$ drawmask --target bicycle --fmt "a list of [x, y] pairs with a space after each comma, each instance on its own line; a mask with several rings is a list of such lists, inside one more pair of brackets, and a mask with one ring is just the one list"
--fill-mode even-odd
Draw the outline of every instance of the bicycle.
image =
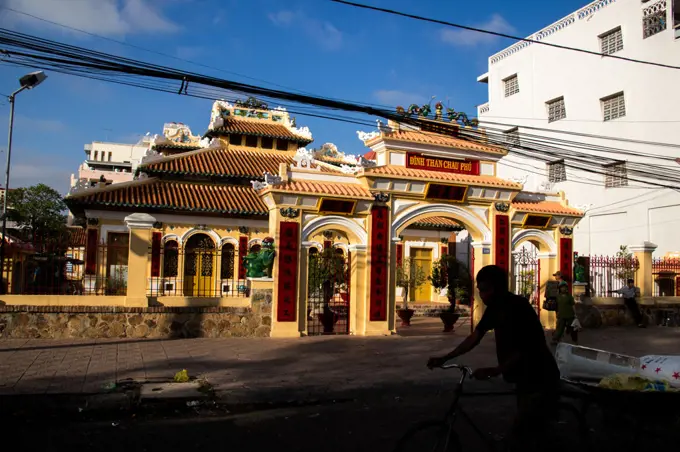
[[[440, 369], [457, 369], [461, 371], [461, 376], [454, 390], [453, 401], [443, 419], [430, 420], [417, 423], [406, 432], [398, 442], [394, 452], [459, 452], [463, 450], [458, 434], [454, 428], [458, 416], [462, 417], [473, 429], [486, 445], [489, 451], [507, 450], [504, 438], [499, 438], [484, 432], [479, 428], [458, 404], [459, 400], [463, 393], [464, 383], [473, 373], [470, 367], [453, 364], [443, 364]], [[579, 452], [590, 451], [589, 431], [582, 413], [574, 406], [569, 403], [560, 400], [557, 413], [562, 414], [566, 412], [571, 413], [576, 419], [578, 426], [579, 446]], [[514, 393], [508, 392], [506, 393], [486, 393], [478, 395], [509, 395]]]

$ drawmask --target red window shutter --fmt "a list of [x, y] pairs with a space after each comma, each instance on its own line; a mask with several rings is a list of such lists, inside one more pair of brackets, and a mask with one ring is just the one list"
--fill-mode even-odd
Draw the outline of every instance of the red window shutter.
[[243, 260], [248, 253], [248, 236], [240, 236], [239, 239], [238, 262], [238, 279], [245, 279], [246, 275], [246, 269]]
[[160, 277], [161, 252], [161, 246], [162, 232], [153, 232], [152, 237], [152, 254], [151, 273], [151, 277]]
[[401, 266], [403, 263], [403, 244], [401, 243], [397, 243], [396, 246], [396, 258], [397, 266]]
[[86, 259], [85, 274], [90, 275], [95, 275], [96, 273], [97, 260], [98, 242], [98, 229], [87, 229], [86, 255]]

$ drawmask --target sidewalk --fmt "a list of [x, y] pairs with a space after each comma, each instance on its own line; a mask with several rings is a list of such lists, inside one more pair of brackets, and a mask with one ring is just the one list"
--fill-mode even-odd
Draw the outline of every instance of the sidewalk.
[[[449, 350], [462, 340], [469, 327], [463, 326], [453, 335], [441, 333], [440, 320], [420, 318], [401, 335], [373, 338], [328, 336], [290, 339], [246, 338], [162, 340], [0, 340], [0, 395], [21, 394], [90, 394], [106, 392], [109, 384], [130, 379], [136, 381], [170, 381], [177, 371], [186, 368], [191, 376], [204, 377], [214, 388], [218, 397], [234, 403], [285, 398], [289, 400], [338, 396], [360, 391], [378, 393], [390, 387], [407, 387], [417, 391], [421, 388], [449, 384], [453, 375], [449, 372], [429, 372], [424, 366], [428, 357]], [[633, 355], [678, 353], [680, 328], [609, 328], [585, 331], [582, 335], [582, 345]], [[475, 367], [495, 364], [495, 343], [490, 336], [464, 360], [465, 364]]]

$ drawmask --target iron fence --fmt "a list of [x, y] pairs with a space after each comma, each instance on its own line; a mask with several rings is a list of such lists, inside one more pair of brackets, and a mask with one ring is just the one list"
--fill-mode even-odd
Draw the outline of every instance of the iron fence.
[[589, 283], [589, 291], [591, 296], [600, 297], [612, 296], [619, 297], [622, 295], [612, 292], [625, 287], [628, 279], [633, 279], [637, 286], [637, 275], [639, 267], [639, 260], [635, 257], [588, 256], [584, 256], [588, 265]]
[[108, 243], [96, 243], [85, 246], [63, 248], [55, 247], [46, 247], [33, 244], [11, 248], [2, 266], [2, 279], [4, 293], [19, 295], [125, 295], [127, 291], [128, 243], [113, 240]]
[[654, 258], [652, 261], [653, 296], [680, 296], [680, 258]]
[[513, 292], [528, 299], [536, 309], [539, 309], [540, 303], [540, 261], [538, 257], [538, 250], [535, 248], [532, 249], [522, 248], [512, 253], [513, 263], [513, 273], [511, 281]]
[[192, 248], [179, 248], [176, 242], [168, 242], [162, 247], [153, 245], [149, 250], [149, 256], [151, 263], [151, 271], [147, 286], [147, 294], [152, 297], [167, 296], [208, 297], [249, 297], [249, 290], [245, 273], [245, 269], [238, 253], [238, 248], [228, 243], [219, 248], [214, 247], [211, 242], [207, 242], [198, 247]]

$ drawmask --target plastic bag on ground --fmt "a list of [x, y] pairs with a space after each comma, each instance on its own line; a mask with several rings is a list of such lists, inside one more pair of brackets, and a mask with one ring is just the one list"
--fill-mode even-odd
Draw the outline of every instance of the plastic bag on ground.
[[556, 349], [555, 357], [562, 377], [571, 380], [589, 380], [598, 382], [606, 377], [617, 374], [632, 374], [637, 373], [640, 367], [640, 361], [638, 358], [585, 347], [576, 346], [564, 343], [559, 343]]
[[680, 388], [680, 356], [656, 355], [648, 355], [640, 358], [641, 363], [639, 372], [640, 374], [653, 379], [660, 379], [667, 380], [672, 387]]

